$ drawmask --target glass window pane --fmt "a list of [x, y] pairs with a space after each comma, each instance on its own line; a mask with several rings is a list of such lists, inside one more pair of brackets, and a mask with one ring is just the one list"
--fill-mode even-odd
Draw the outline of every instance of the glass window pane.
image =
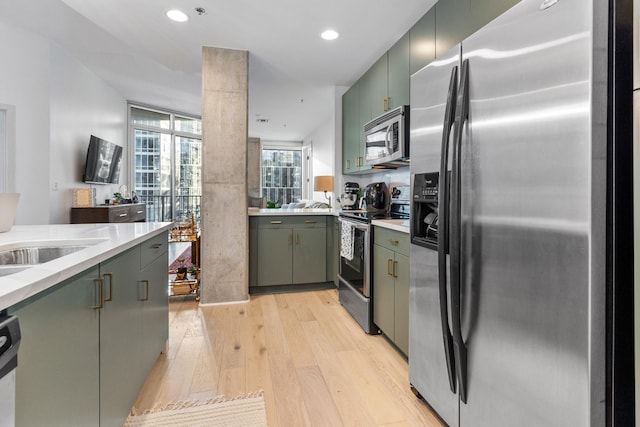
[[175, 116], [174, 121], [175, 122], [174, 126], [176, 131], [185, 132], [200, 135], [202, 134], [202, 129], [201, 120], [197, 119], [183, 117], [179, 116]]
[[136, 124], [156, 127], [164, 129], [170, 129], [171, 125], [170, 114], [153, 111], [134, 107], [131, 107], [131, 123]]
[[301, 180], [302, 172], [302, 155], [301, 150], [295, 149], [284, 150], [274, 149], [263, 149], [263, 159], [262, 170], [263, 196], [269, 201], [275, 202], [279, 201], [283, 204], [295, 202], [301, 198], [302, 192], [302, 184]]

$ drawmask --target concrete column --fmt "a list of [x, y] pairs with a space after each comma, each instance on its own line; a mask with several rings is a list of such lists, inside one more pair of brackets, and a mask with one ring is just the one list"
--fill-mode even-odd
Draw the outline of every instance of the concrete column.
[[201, 257], [201, 303], [219, 303], [248, 300], [248, 229], [247, 206], [247, 169], [248, 51], [208, 47], [203, 47], [203, 117], [203, 177]]

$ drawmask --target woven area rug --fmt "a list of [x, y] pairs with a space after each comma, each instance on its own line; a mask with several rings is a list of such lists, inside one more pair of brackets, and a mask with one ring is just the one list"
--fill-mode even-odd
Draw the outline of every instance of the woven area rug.
[[161, 407], [145, 411], [141, 414], [135, 414], [135, 408], [125, 422], [123, 427], [211, 427], [267, 427], [266, 412], [263, 391], [227, 400], [223, 396], [203, 402], [197, 401], [181, 401], [168, 404]]

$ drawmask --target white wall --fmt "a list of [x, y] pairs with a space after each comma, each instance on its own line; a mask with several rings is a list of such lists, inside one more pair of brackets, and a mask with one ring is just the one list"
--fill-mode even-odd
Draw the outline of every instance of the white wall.
[[[335, 146], [333, 136], [333, 131], [334, 125], [333, 120], [329, 120], [313, 132], [313, 133], [303, 140], [303, 146], [310, 146], [312, 151], [312, 162], [309, 177], [310, 182], [309, 186], [311, 193], [310, 199], [321, 202], [327, 202], [323, 192], [317, 192], [313, 191], [314, 176], [329, 175], [334, 175], [335, 168], [334, 161], [334, 152]], [[332, 205], [334, 200], [333, 194], [328, 194], [332, 199]]]
[[49, 183], [49, 99], [50, 52], [49, 43], [40, 37], [0, 23], [0, 39], [5, 41], [0, 46], [0, 103], [15, 106], [15, 129], [16, 133], [15, 150], [15, 191], [22, 193], [16, 216], [16, 224], [46, 224], [49, 219], [48, 193]]
[[[0, 22], [0, 39], [5, 40], [0, 46], [0, 104], [15, 106], [15, 188], [21, 195], [15, 223], [23, 224], [69, 223], [69, 210], [72, 205], [72, 188], [86, 186], [80, 181], [89, 138], [92, 133], [126, 146], [126, 101], [103, 82], [56, 45], [37, 35]], [[121, 179], [126, 179], [126, 164], [122, 164]], [[97, 192], [103, 199], [106, 189]], [[56, 183], [59, 190], [51, 190]]]
[[127, 163], [127, 111], [126, 102], [123, 97], [58, 46], [53, 46], [51, 65], [51, 101], [50, 184], [49, 202], [51, 223], [68, 223], [70, 218], [70, 208], [73, 203], [73, 189], [90, 186], [82, 182], [88, 144], [91, 134], [124, 147], [120, 175], [120, 183], [115, 185], [94, 185], [98, 203], [103, 203], [105, 198], [111, 198], [121, 184], [126, 184], [130, 191], [133, 187], [133, 183], [128, 183]]

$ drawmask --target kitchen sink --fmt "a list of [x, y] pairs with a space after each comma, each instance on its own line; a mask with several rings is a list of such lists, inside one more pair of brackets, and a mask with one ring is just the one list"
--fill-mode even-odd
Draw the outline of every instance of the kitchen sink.
[[28, 265], [41, 264], [81, 250], [86, 248], [88, 246], [52, 246], [50, 247], [27, 247], [0, 251], [0, 265]]
[[108, 239], [78, 239], [74, 240], [51, 240], [24, 242], [18, 244], [8, 245], [0, 248], [0, 277], [14, 274], [39, 264], [43, 264], [48, 262], [71, 254], [106, 241]]

